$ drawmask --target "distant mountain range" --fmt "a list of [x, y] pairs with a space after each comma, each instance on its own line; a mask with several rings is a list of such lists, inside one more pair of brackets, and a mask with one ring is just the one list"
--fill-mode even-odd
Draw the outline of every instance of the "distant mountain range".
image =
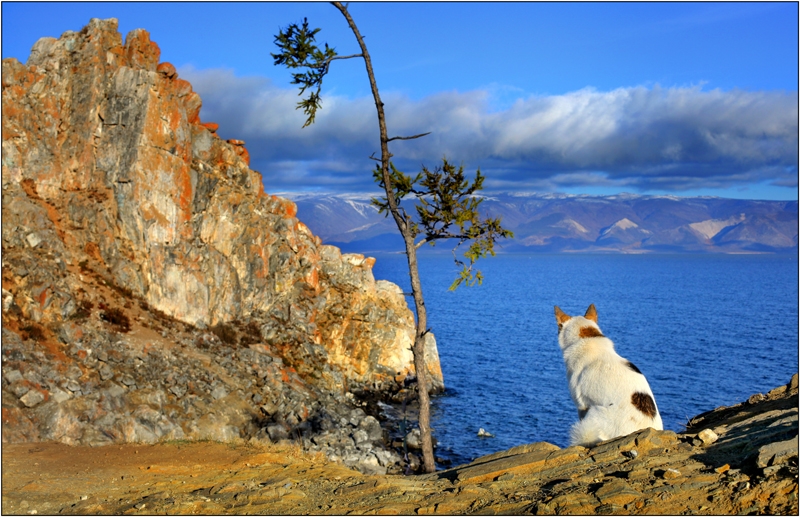
[[[481, 207], [485, 214], [502, 217], [503, 226], [513, 231], [516, 238], [502, 243], [502, 251], [571, 252], [617, 252], [740, 253], [745, 252], [798, 253], [798, 201], [764, 201], [701, 197], [650, 196], [626, 194], [607, 196], [552, 194], [499, 194], [485, 197]], [[284, 194], [297, 204], [299, 218], [326, 243], [336, 245], [348, 252], [400, 251], [404, 247], [393, 220], [380, 215], [370, 203], [370, 196], [362, 194]]]

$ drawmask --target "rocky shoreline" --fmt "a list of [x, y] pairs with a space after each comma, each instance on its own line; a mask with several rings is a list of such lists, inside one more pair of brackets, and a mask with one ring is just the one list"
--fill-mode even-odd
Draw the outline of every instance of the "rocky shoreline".
[[798, 515], [798, 378], [796, 374], [788, 384], [731, 407], [722, 407], [693, 418], [685, 432], [644, 430], [587, 448], [577, 446], [564, 449], [542, 442], [524, 445], [476, 459], [469, 464], [422, 476], [366, 475], [286, 444], [270, 445], [173, 442], [164, 444], [97, 447], [74, 447], [52, 443], [3, 445], [3, 504], [4, 514], [273, 514], [290, 515], [567, 514], [598, 515], [614, 514], [699, 515], [765, 514]]

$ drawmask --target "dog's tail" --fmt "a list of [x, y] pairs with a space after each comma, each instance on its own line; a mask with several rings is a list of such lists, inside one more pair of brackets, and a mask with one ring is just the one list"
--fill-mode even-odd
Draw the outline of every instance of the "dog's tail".
[[608, 410], [603, 406], [592, 406], [585, 415], [585, 417], [573, 425], [570, 432], [570, 445], [579, 445], [589, 447], [607, 439], [614, 437], [612, 429], [608, 429], [608, 423], [613, 417], [607, 414]]

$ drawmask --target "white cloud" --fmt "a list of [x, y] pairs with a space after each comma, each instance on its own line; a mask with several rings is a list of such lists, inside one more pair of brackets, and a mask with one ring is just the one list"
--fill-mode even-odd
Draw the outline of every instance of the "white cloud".
[[[638, 86], [602, 92], [589, 88], [561, 95], [533, 96], [518, 100], [502, 111], [494, 110], [490, 91], [444, 92], [418, 100], [389, 92], [383, 94], [390, 136], [405, 136], [432, 130], [432, 134], [417, 140], [392, 142], [395, 163], [412, 172], [423, 163], [431, 167], [444, 156], [487, 173], [487, 188], [549, 189], [582, 185], [618, 185], [638, 189], [686, 190], [706, 187], [717, 188], [769, 181], [777, 185], [797, 185], [798, 131], [798, 105], [796, 92], [703, 91], [701, 87], [663, 88]], [[278, 88], [267, 79], [235, 76], [231, 71], [182, 69], [180, 74], [188, 79], [203, 99], [202, 120], [219, 122], [221, 136], [246, 140], [254, 168], [263, 172], [267, 186], [296, 189], [316, 183], [341, 189], [372, 190], [369, 155], [379, 152], [376, 117], [373, 99], [325, 95], [323, 86], [323, 106], [314, 125], [303, 129], [304, 114], [296, 109], [297, 91]]]

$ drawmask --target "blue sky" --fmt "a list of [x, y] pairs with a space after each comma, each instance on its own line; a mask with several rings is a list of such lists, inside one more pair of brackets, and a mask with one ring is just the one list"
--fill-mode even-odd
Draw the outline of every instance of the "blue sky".
[[[390, 134], [434, 133], [427, 138], [393, 144], [396, 164], [411, 173], [422, 164], [433, 166], [443, 155], [487, 175], [486, 190], [610, 194], [623, 192], [767, 199], [797, 199], [798, 161], [798, 3], [353, 3], [349, 10], [366, 39], [387, 111]], [[246, 140], [253, 168], [263, 173], [266, 191], [372, 191], [369, 154], [378, 149], [375, 114], [362, 61], [336, 61], [323, 85], [323, 109], [313, 127], [302, 129], [303, 113], [293, 110], [297, 97], [287, 70], [272, 65], [273, 39], [279, 28], [308, 16], [310, 25], [323, 28], [318, 37], [346, 55], [357, 52], [356, 42], [340, 13], [327, 3], [55, 3], [2, 2], [2, 56], [25, 60], [36, 39], [82, 28], [93, 17], [118, 19], [121, 34], [144, 27], [161, 49], [161, 60], [172, 62], [203, 98], [202, 120], [219, 122], [222, 137]]]

